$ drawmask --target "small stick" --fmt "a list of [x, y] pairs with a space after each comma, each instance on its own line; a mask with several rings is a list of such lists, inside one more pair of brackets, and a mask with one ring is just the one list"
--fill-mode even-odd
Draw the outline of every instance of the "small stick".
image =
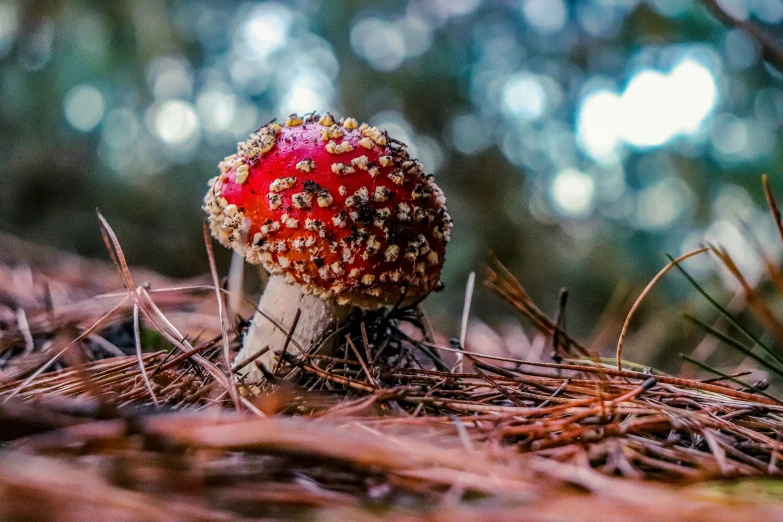
[[369, 369], [362, 358], [358, 349], [350, 338], [350, 334], [345, 336], [348, 345], [349, 345], [356, 356], [362, 368], [368, 379], [375, 387], [379, 387], [377, 381], [373, 377]]
[[571, 378], [566, 378], [564, 382], [561, 385], [547, 400], [543, 402], [535, 408], [540, 409], [544, 408], [548, 406], [552, 403], [552, 399], [556, 398], [563, 393], [563, 392], [571, 382]]
[[779, 72], [783, 73], [783, 50], [775, 36], [767, 32], [752, 22], [737, 19], [721, 6], [722, 2], [715, 0], [701, 0], [701, 3], [720, 21], [728, 27], [737, 28], [741, 30], [745, 33], [759, 46], [763, 58], [773, 67]]
[[[163, 360], [153, 372], [152, 375], [154, 376], [159, 372], [167, 369], [198, 354], [211, 348], [213, 344], [213, 340], [207, 343], [186, 351], [173, 359], [169, 360], [179, 347], [176, 344], [173, 349], [169, 351]], [[184, 342], [187, 339], [183, 339]]]
[[554, 319], [554, 324], [558, 327], [553, 330], [552, 340], [553, 358], [556, 362], [562, 362], [562, 357], [559, 352], [560, 348], [560, 339], [565, 330], [565, 312], [568, 296], [568, 290], [565, 288], [561, 288], [558, 297], [558, 307]]
[[[496, 258], [494, 262], [495, 268], [485, 267], [488, 278], [485, 284], [491, 288], [502, 298], [516, 308], [532, 322], [541, 333], [548, 337], [552, 336], [554, 331], [559, 328], [551, 319], [538, 308], [518, 281], [513, 276]], [[597, 357], [596, 355], [566, 333], [560, 330], [561, 343], [566, 344], [584, 356]]]
[[[302, 309], [298, 308], [295, 314], [295, 316], [289, 329], [284, 343], [282, 348], [282, 352], [285, 353], [293, 337], [293, 334], [298, 324], [301, 314], [301, 310]], [[271, 372], [276, 376], [282, 358], [277, 360], [275, 367]]]
[[762, 183], [767, 203], [776, 225], [781, 240], [783, 243], [783, 223], [781, 219], [781, 213], [774, 196], [770, 188], [768, 177], [765, 173], [762, 177]]
[[[461, 349], [464, 350], [465, 346], [470, 310], [475, 283], [475, 272], [471, 272], [469, 275], [466, 286], [464, 303], [461, 321], [460, 335], [459, 340]], [[463, 357], [462, 353], [458, 353], [456, 362], [453, 369], [454, 372], [459, 373], [463, 373]]]
[[241, 363], [232, 367], [231, 372], [235, 374], [236, 373], [269, 351], [270, 347], [267, 345], [256, 353], [249, 357]]
[[369, 340], [364, 321], [360, 322], [360, 328], [365, 351], [367, 358], [368, 364], [372, 360]]
[[304, 370], [314, 374], [325, 380], [348, 386], [352, 388], [371, 393], [376, 391], [376, 388], [374, 388], [358, 381], [352, 379], [344, 378], [321, 369], [309, 364], [302, 364], [301, 366]]
[[476, 373], [489, 383], [491, 386], [517, 406], [521, 407], [525, 406], [523, 402], [503, 388], [500, 384], [493, 379], [487, 374], [478, 367], [474, 366]]

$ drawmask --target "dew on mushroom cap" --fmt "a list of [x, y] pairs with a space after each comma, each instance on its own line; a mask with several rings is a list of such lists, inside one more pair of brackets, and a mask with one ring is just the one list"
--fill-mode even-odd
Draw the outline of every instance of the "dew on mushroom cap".
[[237, 147], [237, 152], [220, 162], [220, 175], [212, 179], [204, 204], [213, 234], [221, 243], [244, 255], [248, 262], [263, 264], [272, 274], [283, 274], [307, 293], [365, 307], [396, 304], [403, 296], [410, 302], [427, 295], [438, 282], [451, 227], [443, 194], [419, 162], [409, 157], [405, 146], [389, 138], [385, 132], [347, 117], [337, 122], [329, 113], [304, 117], [291, 114], [282, 126], [274, 123], [264, 125]]

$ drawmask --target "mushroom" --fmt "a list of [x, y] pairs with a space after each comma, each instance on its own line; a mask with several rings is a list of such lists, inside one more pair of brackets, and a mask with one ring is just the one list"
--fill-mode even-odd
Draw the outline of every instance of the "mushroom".
[[[219, 164], [220, 174], [211, 180], [204, 204], [212, 234], [223, 245], [244, 256], [248, 263], [261, 264], [271, 274], [257, 307], [285, 328], [290, 328], [298, 309], [301, 313], [293, 338], [308, 350], [323, 332], [348, 316], [354, 306], [368, 309], [416, 302], [427, 295], [438, 283], [451, 227], [443, 193], [417, 160], [410, 158], [405, 145], [391, 138], [384, 132], [348, 117], [338, 122], [328, 113], [302, 118], [294, 114], [282, 125], [272, 122], [261, 127]], [[251, 358], [271, 369], [277, 353], [286, 346], [287, 333], [256, 312], [235, 363], [240, 364]], [[246, 364], [240, 372], [247, 382], [262, 382], [263, 374], [255, 364]]]

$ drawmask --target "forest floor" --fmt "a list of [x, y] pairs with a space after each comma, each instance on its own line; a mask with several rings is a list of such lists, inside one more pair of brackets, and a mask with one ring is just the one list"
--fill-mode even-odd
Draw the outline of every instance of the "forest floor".
[[737, 375], [701, 380], [680, 378], [630, 364], [600, 359], [535, 306], [519, 283], [497, 263], [486, 271], [486, 284], [518, 311], [551, 343], [553, 362], [474, 352], [437, 334], [421, 308], [356, 313], [335, 333], [343, 344], [333, 356], [317, 355], [306, 346], [279, 360], [267, 385], [246, 386], [227, 362], [238, 351], [252, 308], [228, 291], [215, 291], [216, 275], [181, 282], [126, 266], [119, 242], [106, 222], [102, 225], [114, 265], [32, 245], [6, 235], [0, 237], [0, 382], [0, 520], [253, 520], [263, 518], [317, 520], [618, 520], [783, 520], [783, 404], [764, 390], [737, 385]]

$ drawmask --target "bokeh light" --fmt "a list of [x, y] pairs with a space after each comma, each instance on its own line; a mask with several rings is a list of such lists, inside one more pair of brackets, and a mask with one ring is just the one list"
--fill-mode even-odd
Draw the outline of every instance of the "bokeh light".
[[646, 68], [636, 73], [631, 77], [622, 93], [615, 93], [606, 89], [600, 89], [587, 95], [582, 102], [577, 118], [579, 139], [588, 154], [599, 160], [614, 157], [621, 142], [635, 148], [660, 147], [678, 136], [696, 134], [717, 103], [718, 89], [714, 73], [705, 65], [687, 56], [667, 72]]
[[99, 90], [91, 85], [78, 85], [70, 90], [66, 96], [64, 104], [64, 110], [65, 116], [71, 126], [80, 131], [85, 132], [90, 131], [96, 127], [103, 117], [105, 108], [105, 104], [104, 99]]
[[449, 131], [450, 142], [457, 151], [465, 155], [474, 155], [484, 150], [492, 144], [492, 140], [491, 129], [481, 117], [471, 113], [465, 113], [454, 117], [451, 121]]
[[252, 7], [249, 12], [245, 14], [245, 20], [241, 27], [240, 32], [242, 43], [247, 51], [259, 58], [264, 58], [275, 52], [285, 44], [293, 17], [291, 11], [282, 4], [274, 2], [267, 2]]
[[18, 28], [18, 12], [14, 3], [0, 3], [0, 59], [10, 50], [16, 36]]
[[[446, 292], [434, 298], [458, 304], [466, 273], [480, 265], [488, 249], [494, 251], [530, 284], [532, 294], [549, 298], [562, 285], [589, 287], [598, 300], [610, 293], [610, 280], [583, 267], [606, 259], [606, 270], [642, 279], [659, 268], [662, 250], [675, 254], [710, 239], [730, 245], [751, 277], [762, 277], [738, 231], [746, 226], [767, 238], [757, 181], [764, 171], [779, 188], [781, 130], [783, 126], [783, 76], [766, 63], [756, 37], [745, 29], [722, 26], [697, 0], [411, 0], [347, 3], [224, 0], [219, 3], [186, 1], [117, 10], [108, 4], [62, 0], [62, 10], [34, 10], [29, 2], [0, 0], [0, 175], [11, 181], [52, 175], [49, 169], [18, 161], [29, 156], [23, 144], [35, 143], [63, 160], [56, 165], [95, 189], [72, 194], [73, 206], [115, 208], [128, 223], [138, 219], [128, 208], [175, 206], [178, 223], [167, 217], [143, 223], [166, 244], [179, 243], [189, 262], [136, 250], [140, 262], [190, 276], [203, 260], [203, 246], [181, 232], [200, 225], [199, 197], [219, 161], [261, 124], [294, 112], [329, 111], [380, 126], [407, 145], [446, 190], [455, 220], [454, 249], [445, 268]], [[774, 33], [783, 19], [783, 0], [720, 0], [719, 5], [737, 17]], [[55, 220], [21, 223], [0, 193], [0, 227], [36, 238]], [[59, 231], [43, 239], [95, 253], [103, 247], [88, 233]], [[182, 188], [168, 202], [155, 201], [156, 187], [170, 184]], [[709, 278], [714, 271], [693, 269], [698, 278]]]
[[212, 134], [220, 134], [229, 131], [233, 125], [237, 115], [237, 97], [227, 85], [221, 83], [210, 87], [201, 91], [197, 97], [196, 104], [200, 118], [203, 123], [205, 131]]
[[192, 105], [180, 100], [168, 100], [154, 110], [153, 127], [156, 134], [165, 144], [174, 147], [181, 147], [196, 142], [200, 129], [200, 125], [198, 116]]
[[381, 71], [391, 71], [399, 67], [404, 60], [406, 55], [405, 34], [398, 25], [386, 20], [372, 17], [368, 17], [359, 21], [352, 27], [350, 38], [352, 47], [356, 53], [363, 57], [374, 68]]
[[553, 33], [562, 29], [566, 23], [567, 15], [567, 9], [564, 0], [523, 0], [522, 5], [522, 10], [526, 19], [531, 26], [542, 33]]
[[102, 137], [106, 144], [113, 148], [119, 149], [131, 146], [139, 133], [139, 123], [134, 111], [127, 108], [119, 108], [111, 110], [107, 115], [102, 126]]
[[283, 79], [280, 88], [284, 93], [280, 106], [280, 114], [301, 113], [307, 113], [319, 110], [328, 110], [332, 108], [333, 87], [328, 77], [317, 69], [303, 71], [290, 79]]
[[591, 176], [573, 169], [566, 169], [556, 174], [551, 187], [551, 196], [556, 209], [567, 217], [572, 218], [583, 218], [588, 216], [592, 210], [594, 204], [595, 190], [594, 183]]
[[510, 116], [526, 120], [535, 120], [542, 116], [546, 108], [547, 102], [547, 95], [543, 83], [534, 75], [523, 73], [512, 76], [505, 84], [502, 93], [502, 98], [503, 108]]
[[164, 99], [176, 97], [180, 97], [185, 99], [192, 96], [194, 81], [192, 67], [188, 61], [183, 57], [179, 56], [163, 56], [155, 59], [150, 63], [148, 70], [148, 81], [152, 92], [155, 97], [159, 99]]

